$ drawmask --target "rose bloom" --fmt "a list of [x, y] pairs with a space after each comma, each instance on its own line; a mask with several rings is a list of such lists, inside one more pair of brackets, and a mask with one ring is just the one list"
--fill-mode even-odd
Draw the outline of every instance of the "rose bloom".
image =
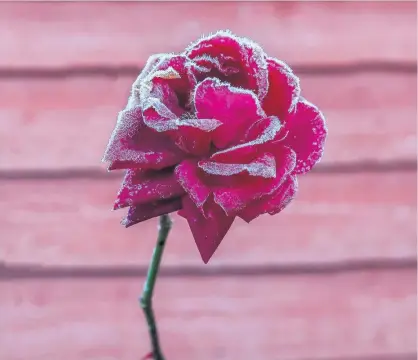
[[283, 210], [295, 196], [298, 187], [297, 175], [306, 173], [321, 159], [327, 131], [322, 113], [300, 95], [299, 79], [283, 61], [267, 56], [259, 45], [245, 38], [238, 37], [227, 31], [219, 31], [192, 44], [181, 54], [160, 54], [151, 56], [133, 85], [127, 106], [120, 113], [103, 159], [110, 163], [109, 170], [126, 169], [126, 174], [115, 204], [115, 209], [129, 207], [128, 215], [121, 223], [127, 227], [151, 218], [176, 211], [187, 220], [203, 261], [207, 264], [237, 216], [249, 223], [261, 214], [274, 215]]

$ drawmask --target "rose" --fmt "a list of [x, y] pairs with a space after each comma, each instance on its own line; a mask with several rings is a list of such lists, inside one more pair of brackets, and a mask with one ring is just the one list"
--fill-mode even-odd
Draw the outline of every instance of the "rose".
[[313, 105], [300, 96], [299, 79], [284, 62], [267, 56], [260, 46], [247, 39], [237, 37], [224, 30], [193, 43], [181, 55], [163, 54], [151, 56], [133, 86], [127, 106], [120, 114], [104, 156], [104, 161], [110, 161], [109, 169], [128, 169], [114, 208], [130, 207], [123, 224], [129, 226], [153, 217], [179, 210], [179, 215], [187, 219], [203, 261], [207, 263], [237, 216], [249, 222], [261, 214], [278, 214], [293, 198], [297, 190], [297, 175], [308, 172], [321, 158], [327, 131], [322, 113]]

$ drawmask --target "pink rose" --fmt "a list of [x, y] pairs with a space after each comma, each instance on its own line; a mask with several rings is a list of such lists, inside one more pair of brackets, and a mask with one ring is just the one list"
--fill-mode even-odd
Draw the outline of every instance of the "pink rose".
[[284, 62], [267, 56], [259, 45], [245, 38], [240, 38], [226, 31], [220, 31], [191, 44], [181, 55], [161, 54], [151, 56], [133, 86], [127, 106], [120, 114], [103, 159], [110, 162], [109, 170], [126, 169], [126, 175], [115, 204], [115, 209], [129, 207], [128, 214], [122, 223], [127, 227], [150, 218], [176, 211], [187, 220], [203, 260], [207, 264], [237, 216], [249, 222], [262, 214], [276, 215], [287, 206], [297, 191], [297, 175], [306, 173], [321, 159], [327, 131], [322, 113], [313, 105], [300, 96], [299, 79]]

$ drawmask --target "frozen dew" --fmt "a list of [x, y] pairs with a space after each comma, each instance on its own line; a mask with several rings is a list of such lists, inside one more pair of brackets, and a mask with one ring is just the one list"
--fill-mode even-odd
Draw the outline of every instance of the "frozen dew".
[[277, 117], [270, 117], [270, 123], [260, 136], [253, 140], [245, 143], [230, 147], [230, 148], [216, 152], [213, 156], [224, 154], [241, 148], [254, 146], [263, 144], [273, 140], [280, 131], [282, 129], [282, 125]]
[[198, 165], [202, 169], [209, 174], [223, 176], [229, 176], [234, 175], [245, 172], [252, 176], [257, 176], [265, 178], [274, 178], [276, 175], [276, 162], [274, 156], [266, 153], [248, 164], [229, 164], [219, 163], [211, 161], [200, 161]]
[[[236, 52], [236, 58], [243, 62], [241, 64], [243, 76], [247, 76], [251, 80], [255, 80], [254, 90], [256, 90], [257, 96], [262, 101], [268, 92], [268, 71], [265, 53], [261, 46], [249, 39], [244, 37], [239, 37], [235, 35], [229, 30], [221, 30], [202, 37], [188, 46], [185, 51], [185, 54], [193, 59], [196, 57], [198, 58], [207, 52], [214, 56], [212, 50], [214, 45], [210, 42], [217, 42], [220, 44], [225, 46], [228, 41], [230, 51]], [[216, 55], [216, 57], [227, 59], [223, 53], [219, 51]]]

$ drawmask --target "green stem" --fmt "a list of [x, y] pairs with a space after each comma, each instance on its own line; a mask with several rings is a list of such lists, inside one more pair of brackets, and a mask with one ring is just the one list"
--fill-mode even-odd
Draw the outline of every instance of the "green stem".
[[151, 338], [152, 351], [154, 360], [164, 360], [159, 344], [157, 327], [152, 306], [152, 299], [154, 287], [159, 270], [161, 260], [167, 238], [170, 230], [172, 226], [172, 222], [168, 214], [160, 216], [158, 239], [154, 249], [146, 280], [140, 300], [140, 303], [145, 315], [148, 326], [150, 338]]

